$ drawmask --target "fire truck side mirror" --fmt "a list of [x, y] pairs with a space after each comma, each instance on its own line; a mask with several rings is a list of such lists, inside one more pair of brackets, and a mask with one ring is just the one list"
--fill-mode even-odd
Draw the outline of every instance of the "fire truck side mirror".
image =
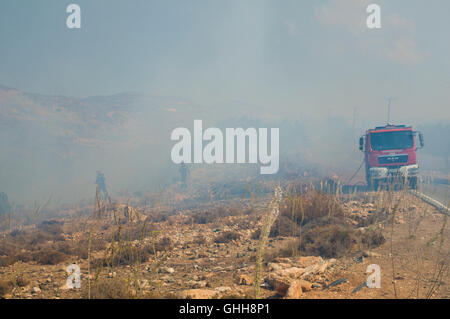
[[420, 131], [419, 134], [419, 138], [420, 148], [424, 147], [424, 140], [423, 135]]
[[364, 138], [362, 137], [360, 137], [359, 142], [359, 150], [360, 150], [362, 151], [364, 147]]

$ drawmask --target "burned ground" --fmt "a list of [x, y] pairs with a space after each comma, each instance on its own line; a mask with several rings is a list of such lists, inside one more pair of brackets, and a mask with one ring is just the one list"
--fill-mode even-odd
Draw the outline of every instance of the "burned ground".
[[[102, 214], [98, 214], [98, 205], [82, 208], [85, 214], [74, 211], [29, 225], [3, 231], [0, 238], [0, 296], [12, 298], [193, 298], [254, 297], [255, 273], [262, 226], [268, 213], [271, 196], [250, 196], [215, 200], [208, 199], [195, 206], [148, 205], [131, 209], [128, 205], [102, 203]], [[296, 187], [302, 191], [298, 193], [286, 185], [280, 207], [280, 213], [271, 228], [268, 241], [263, 253], [261, 298], [277, 297], [294, 298], [428, 298], [449, 298], [448, 271], [449, 256], [448, 227], [445, 215], [440, 214], [431, 207], [406, 193], [399, 192], [391, 193], [385, 192], [345, 195], [328, 194], [305, 187]], [[382, 270], [382, 289], [365, 289], [352, 293], [354, 289], [367, 279], [366, 267], [370, 264], [378, 264]], [[81, 270], [81, 289], [68, 289], [66, 267], [71, 264], [77, 264]], [[337, 280], [339, 284], [329, 285]]]

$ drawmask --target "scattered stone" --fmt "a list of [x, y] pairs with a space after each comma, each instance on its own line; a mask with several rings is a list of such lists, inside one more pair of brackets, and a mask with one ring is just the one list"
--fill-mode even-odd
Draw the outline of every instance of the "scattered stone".
[[220, 293], [223, 293], [228, 292], [232, 290], [231, 287], [225, 286], [221, 286], [223, 287], [219, 287], [215, 288], [216, 291]]
[[364, 257], [373, 257], [377, 258], [381, 257], [381, 254], [374, 252], [369, 251], [365, 251], [363, 254]]
[[299, 281], [298, 280], [294, 280], [289, 287], [285, 296], [286, 299], [299, 299], [303, 297], [303, 290], [301, 285]]
[[183, 299], [211, 299], [216, 297], [218, 293], [217, 291], [209, 289], [189, 289], [179, 292], [177, 295], [178, 298]]
[[305, 273], [305, 268], [291, 267], [277, 272], [281, 274], [281, 276], [287, 276], [291, 278], [298, 278]]
[[38, 287], [33, 287], [31, 291], [33, 294], [36, 294], [41, 292], [41, 289]]
[[166, 267], [168, 268], [164, 268], [164, 271], [169, 274], [173, 274], [175, 272], [174, 268], [170, 267]]
[[197, 288], [203, 288], [207, 287], [208, 284], [207, 281], [194, 281], [192, 280], [188, 282], [188, 285], [191, 287], [196, 289]]
[[[312, 290], [313, 284], [307, 281], [300, 279], [296, 279], [291, 281], [290, 285], [287, 290], [285, 296], [286, 299], [298, 299], [304, 296], [304, 292], [307, 292]], [[284, 291], [279, 291], [282, 292]]]
[[289, 288], [292, 280], [288, 277], [283, 277], [277, 274], [273, 273], [270, 273], [266, 279], [267, 282], [279, 295], [284, 296], [286, 295], [287, 291]]
[[298, 257], [295, 262], [296, 266], [300, 267], [301, 268], [307, 268], [307, 267], [321, 263], [323, 263], [323, 259], [321, 257], [311, 256], [306, 256], [304, 257]]
[[238, 284], [241, 285], [251, 285], [253, 284], [253, 280], [250, 276], [243, 274], [241, 274], [238, 279]]

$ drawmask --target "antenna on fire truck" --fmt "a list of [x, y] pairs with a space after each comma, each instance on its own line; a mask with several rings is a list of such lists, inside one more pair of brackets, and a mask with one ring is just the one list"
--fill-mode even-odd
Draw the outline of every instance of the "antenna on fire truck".
[[392, 97], [387, 97], [386, 99], [388, 103], [387, 108], [387, 125], [390, 125], [390, 113], [391, 105], [392, 101], [396, 100], [398, 98]]

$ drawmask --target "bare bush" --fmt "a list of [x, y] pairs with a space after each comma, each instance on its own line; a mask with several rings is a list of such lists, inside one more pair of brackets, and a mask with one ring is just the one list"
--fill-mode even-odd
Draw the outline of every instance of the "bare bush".
[[214, 240], [215, 243], [226, 243], [239, 239], [241, 235], [237, 232], [233, 231], [225, 231], [216, 237]]

